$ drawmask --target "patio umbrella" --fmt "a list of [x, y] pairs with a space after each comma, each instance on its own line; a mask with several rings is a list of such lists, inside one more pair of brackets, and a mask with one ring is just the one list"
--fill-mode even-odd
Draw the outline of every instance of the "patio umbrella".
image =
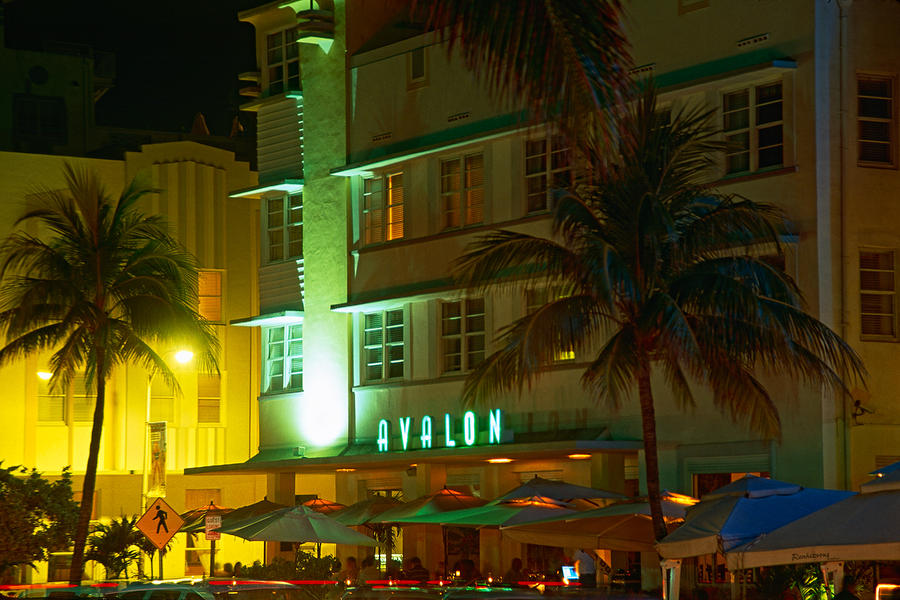
[[373, 518], [369, 523], [406, 523], [408, 519], [426, 515], [441, 514], [462, 509], [484, 506], [489, 501], [449, 488], [445, 487], [435, 493], [423, 496], [409, 502], [390, 508]]
[[314, 498], [303, 503], [303, 506], [306, 506], [317, 512], [325, 514], [329, 514], [340, 511], [347, 507], [346, 505], [318, 498]]
[[881, 470], [882, 476], [862, 485], [860, 492], [785, 525], [725, 555], [729, 568], [751, 568], [756, 566], [769, 565], [856, 560], [900, 560], [900, 521], [895, 517], [900, 511], [900, 472], [896, 469]]
[[[605, 507], [526, 524], [500, 527], [505, 536], [519, 542], [564, 547], [584, 547], [626, 551], [655, 551], [655, 538], [648, 501], [630, 501], [613, 504]], [[683, 495], [664, 492], [662, 502], [663, 514], [670, 532], [684, 518], [686, 508], [696, 501]]]
[[183, 527], [178, 531], [185, 532], [190, 532], [203, 531], [205, 528], [205, 518], [207, 515], [214, 516], [223, 516], [233, 511], [233, 509], [219, 506], [210, 501], [208, 505], [186, 511], [186, 512], [179, 514], [184, 521]]
[[274, 511], [238, 528], [231, 528], [227, 533], [253, 541], [272, 541], [301, 543], [306, 542], [375, 546], [375, 540], [337, 522], [332, 518], [304, 506], [295, 506]]
[[498, 503], [510, 500], [525, 499], [535, 496], [550, 498], [566, 502], [581, 501], [586, 501], [592, 506], [601, 506], [604, 502], [592, 502], [599, 499], [604, 501], [617, 500], [626, 500], [627, 496], [614, 492], [572, 484], [563, 481], [551, 480], [535, 476], [534, 478], [497, 498], [492, 503]]
[[[201, 531], [205, 531], [205, 522], [207, 516], [223, 516], [231, 513], [233, 509], [215, 505], [212, 500], [208, 505], [195, 509], [190, 510], [180, 515], [185, 520], [179, 531], [191, 534]], [[215, 538], [210, 540], [210, 563], [211, 575], [215, 575], [215, 565], [216, 543]]]
[[334, 513], [331, 516], [340, 523], [347, 526], [353, 526], [364, 525], [368, 523], [377, 516], [389, 509], [401, 504], [403, 502], [395, 498], [384, 496], [374, 495]]
[[[249, 518], [261, 516], [281, 508], [287, 508], [283, 505], [279, 504], [264, 499], [255, 503], [237, 508], [223, 514], [222, 523], [220, 530], [222, 532], [226, 528]], [[205, 530], [205, 526], [204, 519], [195, 519], [194, 521], [183, 526], [180, 531], [191, 533], [201, 532]]]
[[577, 512], [561, 501], [544, 497], [535, 496], [519, 500], [512, 500], [500, 503], [492, 503], [478, 507], [407, 518], [404, 523], [430, 523], [469, 527], [498, 527], [519, 524], [547, 519], [552, 517], [573, 514]]
[[661, 556], [668, 559], [675, 559], [729, 551], [761, 535], [847, 497], [851, 492], [810, 488], [806, 488], [794, 484], [747, 475], [743, 478], [710, 493], [687, 512], [684, 524], [657, 544], [657, 548]]

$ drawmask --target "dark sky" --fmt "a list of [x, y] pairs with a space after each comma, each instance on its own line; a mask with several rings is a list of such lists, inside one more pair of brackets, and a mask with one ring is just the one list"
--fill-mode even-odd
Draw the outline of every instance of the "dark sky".
[[5, 5], [6, 42], [9, 47], [39, 49], [54, 41], [91, 45], [96, 49], [116, 53], [116, 85], [97, 103], [97, 124], [168, 131], [188, 131], [198, 110], [205, 114], [211, 134], [228, 135], [232, 119], [238, 112], [239, 103], [237, 73], [255, 69], [252, 25], [237, 21], [237, 12], [261, 4], [266, 0], [152, 0], [146, 3], [123, 0], [14, 0]]

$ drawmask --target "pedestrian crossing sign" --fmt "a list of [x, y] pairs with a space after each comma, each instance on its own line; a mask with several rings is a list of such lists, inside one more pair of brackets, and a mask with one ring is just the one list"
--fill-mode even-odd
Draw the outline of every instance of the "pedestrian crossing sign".
[[135, 526], [161, 551], [185, 522], [162, 498], [153, 498], [152, 502], [142, 517], [137, 522]]

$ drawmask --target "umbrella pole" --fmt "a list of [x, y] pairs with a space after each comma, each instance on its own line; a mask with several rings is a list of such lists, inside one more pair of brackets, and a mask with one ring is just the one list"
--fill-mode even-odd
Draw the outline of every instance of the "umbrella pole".
[[210, 576], [213, 577], [215, 576], [215, 565], [216, 545], [216, 541], [211, 539], [210, 544]]
[[320, 543], [316, 543], [317, 558], [321, 558], [321, 548], [322, 544]]

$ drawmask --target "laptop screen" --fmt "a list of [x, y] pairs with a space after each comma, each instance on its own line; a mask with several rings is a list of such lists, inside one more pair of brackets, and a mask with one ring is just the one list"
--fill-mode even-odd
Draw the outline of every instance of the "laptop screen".
[[571, 581], [579, 579], [577, 574], [574, 566], [570, 565], [565, 565], [561, 567], [562, 569], [562, 576], [566, 579]]

